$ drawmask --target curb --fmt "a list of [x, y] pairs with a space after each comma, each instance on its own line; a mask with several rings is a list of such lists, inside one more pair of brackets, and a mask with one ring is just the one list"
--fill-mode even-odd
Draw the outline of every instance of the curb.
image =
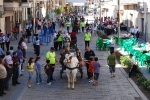
[[142, 100], [149, 100], [147, 98], [142, 92], [131, 78], [127, 78], [128, 76], [128, 75], [124, 70], [120, 64], [118, 64], [118, 67], [121, 67], [119, 68], [123, 74], [127, 79], [135, 90], [138, 94]]

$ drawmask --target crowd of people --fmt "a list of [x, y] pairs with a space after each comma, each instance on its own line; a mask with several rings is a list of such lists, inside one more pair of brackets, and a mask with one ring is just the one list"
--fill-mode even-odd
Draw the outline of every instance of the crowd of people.
[[[27, 42], [30, 43], [30, 37], [33, 33], [32, 32], [33, 28], [32, 23], [26, 23], [25, 28], [21, 31], [22, 35], [18, 43], [18, 47], [16, 51], [13, 46], [9, 46], [11, 38], [11, 34], [5, 33], [7, 34], [3, 34], [0, 29], [0, 46], [1, 44], [0, 53], [0, 96], [2, 96], [6, 94], [4, 91], [10, 90], [10, 84], [8, 83], [12, 82], [12, 85], [15, 86], [21, 83], [18, 80], [19, 76], [23, 76], [23, 70], [24, 72], [23, 66], [27, 59], [26, 58], [28, 46], [27, 47]], [[49, 51], [46, 54], [46, 65], [44, 65], [44, 70], [47, 75], [47, 85], [51, 85], [51, 82], [55, 80], [53, 77], [54, 70], [58, 63], [58, 58], [57, 60], [56, 57], [56, 50], [63, 50], [61, 54], [60, 53], [61, 57], [59, 60], [59, 62], [62, 64], [63, 70], [65, 66], [63, 64], [64, 55], [69, 52], [69, 50], [70, 44], [66, 46], [63, 42], [64, 40], [69, 42], [73, 40], [72, 39], [76, 42], [77, 42], [76, 31], [70, 32], [64, 31], [63, 33], [60, 29], [57, 33], [57, 31], [55, 31], [55, 25], [56, 24], [51, 21], [47, 21], [46, 19], [42, 20], [40, 20], [36, 19], [36, 28], [40, 30], [41, 29], [47, 29], [51, 27], [54, 32], [53, 37], [54, 43], [54, 47], [51, 47]], [[98, 85], [98, 79], [99, 75], [100, 65], [98, 61], [98, 57], [96, 57], [94, 51], [90, 50], [90, 43], [92, 35], [91, 35], [93, 31], [93, 26], [96, 27], [97, 23], [96, 19], [94, 23], [95, 24], [91, 24], [85, 23], [87, 24], [81, 24], [82, 31], [86, 30], [84, 37], [85, 45], [85, 53], [83, 58], [82, 55], [81, 51], [77, 48], [76, 49], [76, 57], [78, 58], [79, 62], [79, 69], [82, 74], [81, 75], [81, 79], [83, 76], [83, 70], [84, 62], [86, 63], [87, 73], [88, 78], [90, 83], [94, 82], [93, 83], [94, 85]], [[32, 57], [29, 58], [27, 65], [26, 65], [29, 76], [27, 85], [30, 88], [32, 84], [33, 74], [34, 70], [36, 73], [36, 84], [38, 84], [43, 83], [42, 74], [41, 76], [42, 70], [42, 66], [43, 66], [40, 62], [40, 45], [42, 45], [42, 43], [40, 43], [39, 36], [36, 34], [34, 34], [33, 43], [34, 50], [36, 55], [37, 55], [36, 60]], [[4, 48], [4, 44], [6, 44], [6, 48], [7, 48], [6, 54], [5, 55]], [[81, 20], [84, 20], [82, 16]], [[25, 41], [27, 37], [28, 41]], [[9, 80], [13, 79], [12, 80], [12, 81]]]

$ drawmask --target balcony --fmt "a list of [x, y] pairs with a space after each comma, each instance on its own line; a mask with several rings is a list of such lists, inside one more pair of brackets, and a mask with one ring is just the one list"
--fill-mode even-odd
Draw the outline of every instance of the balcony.
[[4, 0], [4, 2], [20, 2], [22, 0]]
[[138, 0], [120, 0], [120, 3], [123, 5], [134, 5], [138, 3]]
[[19, 2], [11, 1], [13, 2], [4, 2], [4, 5], [7, 9], [7, 7], [14, 8], [19, 7]]

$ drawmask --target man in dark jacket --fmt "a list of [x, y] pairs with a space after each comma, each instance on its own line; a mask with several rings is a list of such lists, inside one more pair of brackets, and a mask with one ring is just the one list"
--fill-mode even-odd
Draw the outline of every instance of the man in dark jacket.
[[17, 56], [17, 52], [13, 52], [13, 58], [12, 56], [13, 64], [13, 71], [12, 84], [13, 85], [15, 86], [16, 84], [20, 84], [18, 81], [18, 72], [19, 60]]
[[86, 47], [86, 52], [84, 53], [84, 57], [87, 69], [87, 74], [88, 78], [86, 79], [90, 79], [90, 76], [88, 71], [89, 67], [89, 61], [90, 57], [95, 57], [95, 54], [93, 50], [92, 50], [88, 47]]
[[29, 27], [26, 31], [28, 39], [28, 43], [30, 43], [30, 41], [31, 31]]

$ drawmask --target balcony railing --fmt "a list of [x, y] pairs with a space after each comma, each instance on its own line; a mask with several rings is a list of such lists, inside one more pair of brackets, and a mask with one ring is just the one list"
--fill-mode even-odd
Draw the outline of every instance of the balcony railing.
[[5, 15], [4, 6], [3, 5], [0, 5], [0, 18], [3, 17], [4, 13]]
[[21, 0], [4, 0], [4, 2], [21, 2]]

